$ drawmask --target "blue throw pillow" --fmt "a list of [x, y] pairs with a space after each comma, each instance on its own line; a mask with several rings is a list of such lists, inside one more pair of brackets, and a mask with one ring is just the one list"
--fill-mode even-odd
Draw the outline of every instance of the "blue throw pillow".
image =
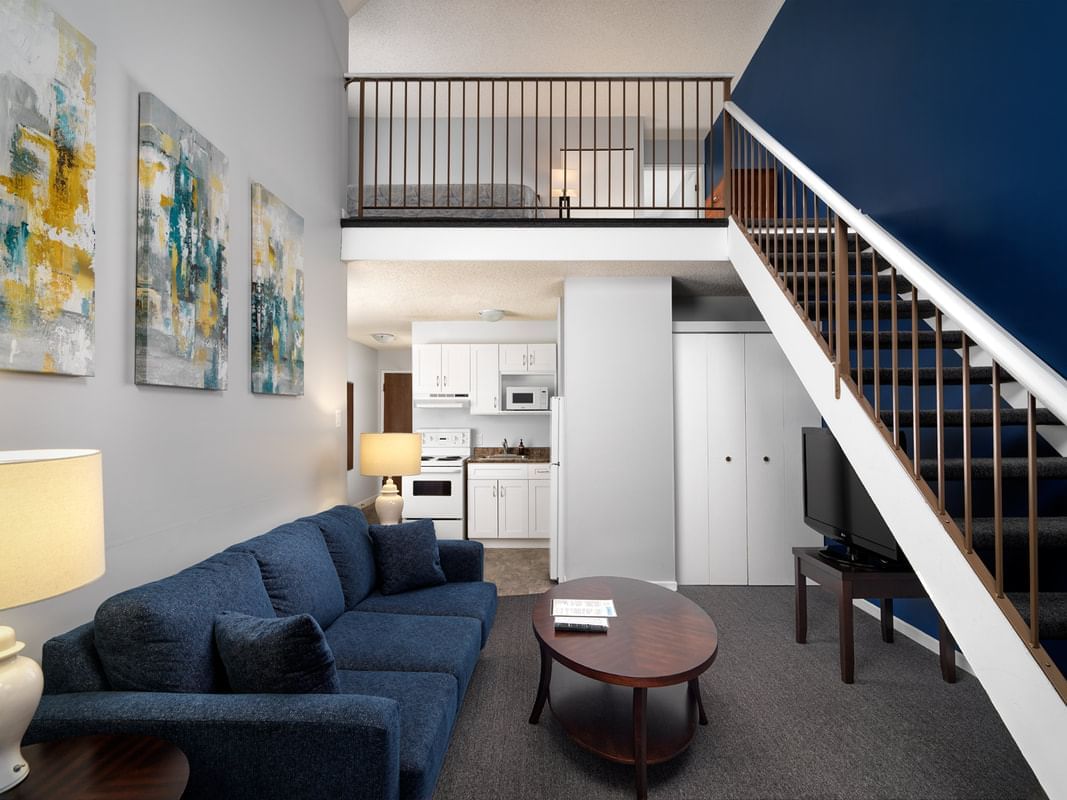
[[419, 588], [441, 585], [447, 581], [440, 562], [440, 556], [433, 521], [427, 519], [393, 525], [371, 525], [369, 531], [374, 544], [374, 557], [380, 580], [380, 590], [383, 595], [395, 594]]
[[318, 623], [308, 613], [278, 618], [260, 618], [238, 613], [225, 612], [216, 616], [214, 630], [215, 639], [232, 691], [239, 693], [340, 693], [340, 684], [333, 654]]

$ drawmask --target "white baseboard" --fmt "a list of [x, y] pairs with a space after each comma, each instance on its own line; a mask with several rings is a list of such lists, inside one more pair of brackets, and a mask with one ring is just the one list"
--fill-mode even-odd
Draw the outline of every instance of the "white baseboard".
[[549, 549], [549, 540], [545, 539], [477, 539], [471, 541], [477, 541], [483, 544], [486, 549]]
[[647, 581], [649, 582], [663, 587], [676, 592], [678, 589], [678, 585], [677, 581]]
[[[939, 640], [914, 626], [894, 616], [894, 631], [902, 634], [933, 653], [940, 654]], [[854, 606], [862, 611], [879, 620], [881, 619], [881, 612], [880, 608], [867, 600], [854, 600]], [[974, 672], [966, 658], [958, 649], [955, 654], [956, 667], [974, 676]]]
[[358, 508], [362, 508], [369, 505], [373, 505], [378, 496], [377, 494], [351, 504]]

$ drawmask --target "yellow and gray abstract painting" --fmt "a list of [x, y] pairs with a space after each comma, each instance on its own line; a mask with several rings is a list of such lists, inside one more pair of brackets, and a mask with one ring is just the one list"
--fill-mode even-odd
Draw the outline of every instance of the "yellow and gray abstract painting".
[[140, 384], [223, 390], [227, 387], [228, 319], [227, 249], [229, 236], [228, 161], [223, 153], [151, 93], [141, 93], [139, 111], [138, 200], [136, 288], [135, 381]]
[[96, 110], [95, 105], [96, 45], [39, 0], [0, 0], [0, 369], [85, 376], [94, 375]]

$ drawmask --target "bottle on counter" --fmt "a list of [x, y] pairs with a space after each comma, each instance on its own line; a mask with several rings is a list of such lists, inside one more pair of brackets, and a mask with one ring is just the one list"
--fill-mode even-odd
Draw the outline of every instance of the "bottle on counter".
[[516, 451], [519, 456], [526, 456], [526, 448], [524, 442], [522, 438], [520, 438], [520, 441]]

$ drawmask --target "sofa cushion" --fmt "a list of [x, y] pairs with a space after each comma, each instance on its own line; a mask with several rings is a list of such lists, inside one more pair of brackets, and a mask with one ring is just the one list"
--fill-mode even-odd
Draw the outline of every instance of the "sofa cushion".
[[298, 521], [280, 526], [265, 534], [230, 547], [227, 551], [251, 553], [259, 563], [263, 581], [277, 616], [291, 616], [304, 613], [310, 614], [324, 628], [332, 623], [344, 610], [345, 603], [338, 575], [318, 527], [308, 522]]
[[214, 642], [214, 619], [222, 611], [235, 611], [265, 618], [275, 614], [263, 584], [257, 560], [248, 553], [223, 552], [169, 577], [125, 591], [106, 600], [97, 611], [93, 630], [96, 647], [110, 686], [118, 690], [173, 692], [224, 692], [228, 685]]
[[457, 710], [455, 680], [453, 676], [437, 673], [354, 671], [340, 670], [341, 692], [389, 698], [398, 701], [400, 713], [400, 738], [399, 749], [400, 771], [399, 799], [418, 800], [431, 797], [448, 745]]
[[413, 522], [391, 525], [370, 525], [370, 534], [374, 544], [375, 561], [379, 576], [381, 594], [390, 595], [425, 587], [444, 584], [447, 580], [442, 569], [433, 520], [421, 519]]
[[342, 615], [325, 633], [339, 669], [382, 671], [434, 672], [452, 675], [457, 681], [458, 699], [462, 698], [478, 660], [481, 639], [479, 622], [473, 618], [459, 617], [435, 617], [353, 611]]
[[334, 658], [320, 627], [313, 617], [307, 614], [278, 618], [259, 618], [232, 612], [224, 612], [215, 619], [214, 635], [231, 689], [240, 693], [338, 693], [340, 689]]
[[351, 610], [373, 590], [377, 581], [373, 547], [366, 518], [358, 508], [345, 505], [339, 505], [327, 511], [301, 519], [318, 527], [336, 568], [344, 595], [346, 610]]
[[385, 595], [375, 591], [356, 607], [357, 611], [430, 616], [458, 616], [478, 619], [481, 625], [481, 643], [484, 647], [494, 620], [497, 607], [497, 593], [495, 584], [484, 582], [463, 582], [440, 585], [392, 595]]

